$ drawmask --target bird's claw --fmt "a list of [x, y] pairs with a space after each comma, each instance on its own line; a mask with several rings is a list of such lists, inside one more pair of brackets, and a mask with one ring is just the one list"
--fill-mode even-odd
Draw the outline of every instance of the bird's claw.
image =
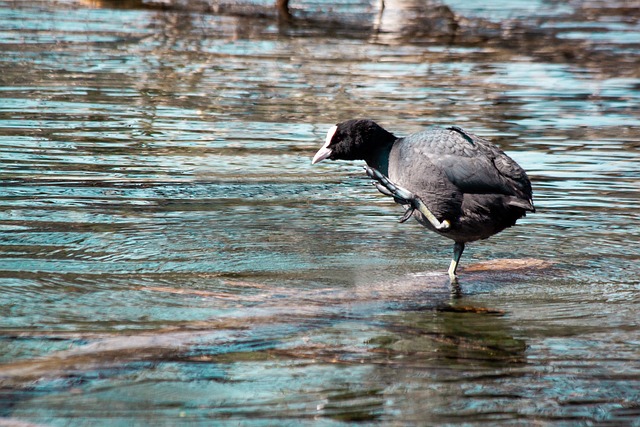
[[405, 211], [404, 215], [400, 218], [399, 223], [403, 223], [410, 219], [413, 214], [415, 210], [415, 208], [411, 207]]

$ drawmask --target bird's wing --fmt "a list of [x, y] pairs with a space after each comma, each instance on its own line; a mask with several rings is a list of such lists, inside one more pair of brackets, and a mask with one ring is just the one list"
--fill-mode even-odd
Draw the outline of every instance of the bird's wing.
[[514, 161], [498, 148], [486, 140], [464, 131], [456, 126], [445, 129], [432, 129], [409, 136], [402, 141], [402, 151], [411, 153], [423, 162], [443, 173], [447, 179], [465, 193], [513, 195], [526, 201], [531, 200], [531, 185], [524, 170]]

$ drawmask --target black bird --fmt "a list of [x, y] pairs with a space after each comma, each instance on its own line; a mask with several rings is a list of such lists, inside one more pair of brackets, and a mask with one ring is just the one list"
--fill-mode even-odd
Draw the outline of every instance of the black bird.
[[370, 119], [347, 120], [334, 126], [328, 131], [325, 143], [313, 157], [312, 164], [328, 159], [335, 160], [363, 160], [367, 163], [366, 172], [373, 179], [378, 190], [406, 208], [406, 212], [400, 222], [404, 222], [413, 215], [421, 225], [454, 241], [453, 256], [448, 273], [452, 286], [457, 284], [456, 269], [466, 243], [487, 238], [515, 224], [517, 219], [524, 217], [527, 211], [535, 212], [530, 181], [522, 168], [495, 145], [484, 139], [455, 126], [444, 128], [434, 127], [399, 139]]

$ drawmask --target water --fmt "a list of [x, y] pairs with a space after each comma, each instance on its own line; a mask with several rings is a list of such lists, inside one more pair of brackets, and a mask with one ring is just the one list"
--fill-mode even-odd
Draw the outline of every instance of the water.
[[[239, 5], [190, 2], [163, 9], [143, 2], [0, 2], [0, 368], [0, 424], [15, 422], [43, 425], [339, 425], [360, 422], [368, 424], [529, 425], [640, 425], [639, 217], [640, 79], [637, 6], [607, 2], [513, 2], [506, 6], [483, 2], [448, 2], [425, 9], [420, 2], [389, 2], [381, 17], [378, 2], [343, 1], [333, 7], [307, 0], [292, 3], [295, 22], [278, 21], [268, 2], [252, 1]], [[470, 246], [461, 261], [462, 298], [451, 299], [446, 281], [451, 244], [411, 223], [397, 224], [401, 211], [371, 188], [358, 165], [342, 162], [309, 165], [329, 126], [346, 118], [370, 116], [400, 136], [433, 125], [457, 124], [496, 141], [530, 173], [538, 211], [496, 237]]]

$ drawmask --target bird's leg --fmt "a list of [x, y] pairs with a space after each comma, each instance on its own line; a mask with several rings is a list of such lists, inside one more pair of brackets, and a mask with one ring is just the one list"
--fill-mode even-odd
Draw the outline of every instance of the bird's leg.
[[404, 222], [409, 219], [415, 210], [418, 210], [432, 225], [436, 230], [445, 231], [450, 228], [450, 222], [447, 220], [440, 222], [419, 197], [415, 195], [408, 190], [394, 184], [384, 175], [374, 168], [365, 165], [365, 170], [368, 176], [373, 179], [376, 187], [382, 194], [393, 197], [396, 203], [409, 206], [403, 217], [399, 221]]
[[456, 274], [457, 267], [465, 247], [465, 244], [462, 242], [455, 242], [453, 249], [453, 257], [448, 272], [450, 279], [450, 283], [456, 288], [458, 284], [458, 280]]

